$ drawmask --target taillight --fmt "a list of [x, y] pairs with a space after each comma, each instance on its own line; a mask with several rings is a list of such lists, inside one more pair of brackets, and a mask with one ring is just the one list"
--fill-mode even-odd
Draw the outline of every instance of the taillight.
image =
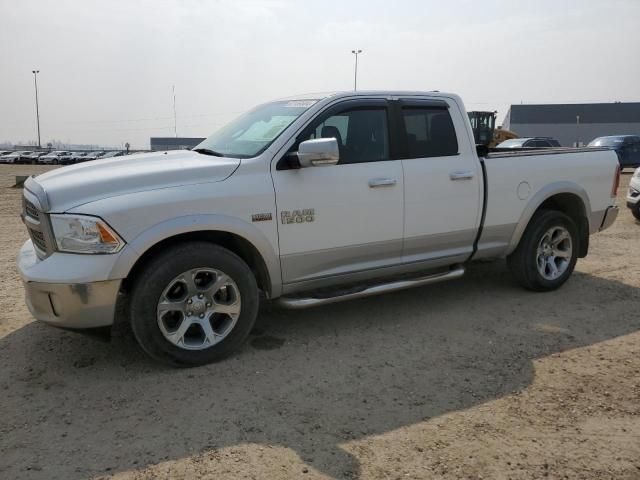
[[613, 198], [617, 197], [617, 194], [620, 182], [620, 173], [621, 169], [619, 164], [617, 164], [612, 187], [611, 196]]

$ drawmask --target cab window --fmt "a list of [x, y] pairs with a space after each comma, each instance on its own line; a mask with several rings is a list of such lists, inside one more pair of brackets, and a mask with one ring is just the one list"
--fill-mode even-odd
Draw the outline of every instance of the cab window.
[[419, 158], [458, 155], [458, 144], [455, 129], [448, 110], [440, 108], [418, 107], [402, 107], [402, 114], [407, 141], [408, 158]]
[[313, 125], [306, 135], [299, 139], [300, 142], [306, 140], [320, 138], [335, 138], [338, 143], [340, 158], [339, 164], [347, 164], [380, 161], [389, 159], [389, 140], [387, 116], [387, 110], [383, 107], [371, 107], [349, 109], [332, 115]]

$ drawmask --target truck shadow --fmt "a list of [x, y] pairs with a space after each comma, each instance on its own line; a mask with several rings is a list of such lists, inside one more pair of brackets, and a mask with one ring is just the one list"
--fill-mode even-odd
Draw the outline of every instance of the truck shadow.
[[307, 465], [335, 478], [354, 478], [360, 474], [359, 460], [339, 446], [347, 442], [397, 429], [457, 410], [468, 408], [525, 389], [533, 382], [533, 360], [640, 330], [640, 289], [578, 272], [559, 292], [536, 294], [520, 290], [512, 281], [502, 262], [474, 264], [466, 277], [458, 281], [300, 312], [263, 307], [252, 342], [234, 357], [218, 364], [187, 370], [168, 369], [147, 360], [128, 337], [110, 343], [32, 323], [0, 339], [2, 409], [0, 478], [78, 478], [141, 469], [148, 466], [249, 443], [286, 447], [296, 452]]

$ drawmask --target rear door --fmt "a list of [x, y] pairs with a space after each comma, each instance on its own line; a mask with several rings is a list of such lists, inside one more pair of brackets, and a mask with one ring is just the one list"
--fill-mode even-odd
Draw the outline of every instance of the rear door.
[[388, 103], [381, 99], [360, 99], [340, 102], [321, 113], [300, 134], [290, 151], [296, 151], [300, 142], [315, 138], [337, 138], [341, 157], [337, 165], [291, 169], [278, 162], [276, 169], [272, 171], [277, 203], [282, 276], [284, 284], [314, 281], [359, 272], [371, 270], [402, 263], [403, 212], [403, 175], [401, 162], [392, 158], [390, 136]]
[[427, 266], [438, 266], [464, 261], [471, 253], [481, 216], [482, 194], [482, 172], [475, 150], [469, 139], [468, 127], [457, 105], [453, 100], [440, 97], [436, 99], [400, 99], [397, 111], [399, 116], [400, 132], [406, 140], [402, 161], [405, 181], [405, 215], [403, 257], [404, 263], [426, 262]]

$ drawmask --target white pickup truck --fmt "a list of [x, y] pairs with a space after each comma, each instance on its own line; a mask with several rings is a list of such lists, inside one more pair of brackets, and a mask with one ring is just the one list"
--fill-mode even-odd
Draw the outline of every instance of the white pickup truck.
[[218, 131], [191, 151], [160, 152], [105, 159], [58, 169], [26, 180], [23, 217], [31, 238], [22, 246], [18, 261], [29, 309], [36, 319], [61, 327], [84, 328], [112, 325], [124, 312], [140, 345], [152, 357], [176, 365], [197, 365], [220, 359], [242, 344], [255, 322], [260, 296], [290, 308], [303, 308], [461, 277], [468, 261], [505, 256], [516, 281], [535, 292], [556, 289], [570, 277], [578, 258], [587, 254], [590, 235], [611, 226], [617, 215], [618, 159], [612, 150], [592, 148], [478, 154], [465, 108], [457, 95], [432, 92], [353, 92], [286, 99], [261, 105]]

